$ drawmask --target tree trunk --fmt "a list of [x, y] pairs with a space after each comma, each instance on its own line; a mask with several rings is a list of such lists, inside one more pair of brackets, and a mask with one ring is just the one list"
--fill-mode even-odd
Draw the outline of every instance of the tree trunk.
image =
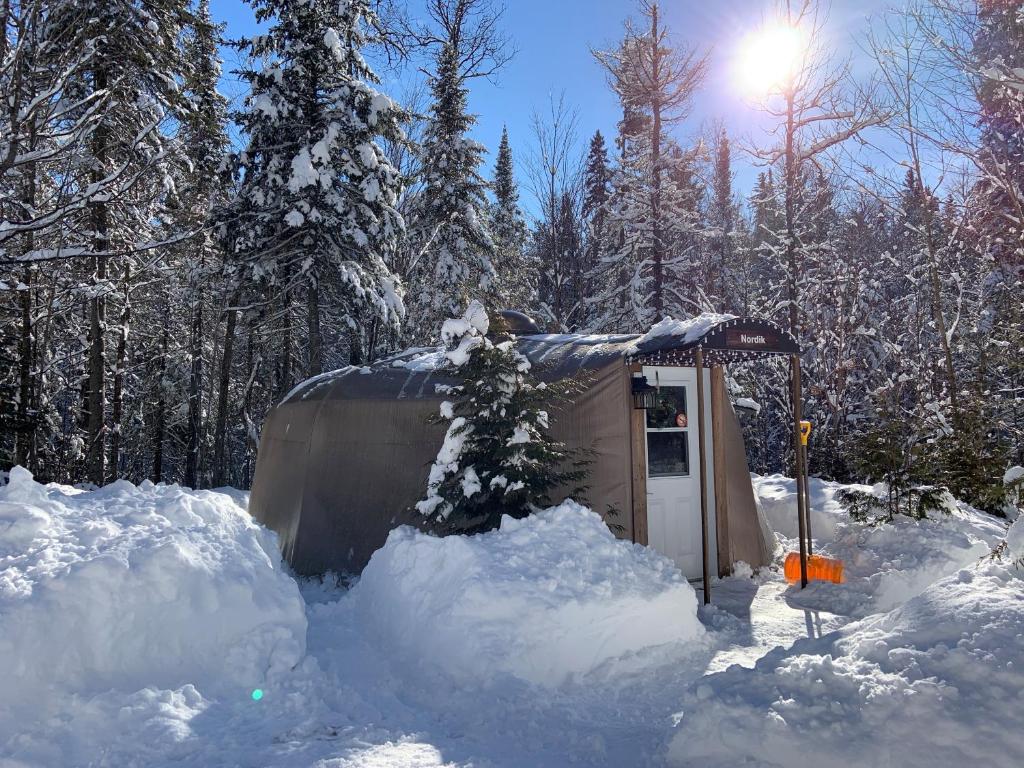
[[157, 397], [154, 433], [154, 454], [152, 474], [152, 479], [155, 484], [163, 480], [164, 447], [166, 428], [166, 402], [164, 386], [169, 339], [169, 306], [165, 306], [163, 314], [164, 322], [161, 337], [161, 348], [159, 360], [157, 380]]
[[[121, 425], [123, 414], [124, 386], [124, 375], [127, 364], [127, 344], [131, 315], [130, 295], [131, 269], [130, 263], [126, 261], [123, 272], [123, 304], [119, 322], [117, 347], [113, 383], [112, 412], [112, 424], [110, 450], [110, 465], [109, 469], [112, 478], [117, 479], [121, 468]], [[167, 322], [165, 311], [165, 328]], [[164, 352], [166, 355], [166, 344]]]
[[[87, 447], [86, 469], [89, 480], [97, 485], [102, 485], [106, 479], [105, 453], [105, 297], [102, 293], [105, 289], [107, 253], [109, 246], [108, 207], [105, 199], [91, 201], [92, 244], [95, 253], [94, 266], [93, 294], [89, 301], [89, 325]], [[93, 165], [91, 180], [97, 187], [101, 184], [105, 173], [109, 139], [107, 121], [101, 120], [94, 130], [92, 143]], [[107, 73], [101, 61], [94, 70], [94, 92], [101, 92], [107, 89]]]
[[[38, 425], [32, 402], [35, 390], [33, 366], [35, 353], [34, 337], [33, 298], [34, 268], [27, 264], [24, 279], [25, 288], [20, 294], [22, 327], [19, 348], [19, 394], [15, 457], [16, 463], [36, 472], [35, 459], [37, 439], [36, 430]], [[26, 210], [33, 211], [36, 206], [36, 163], [31, 163], [24, 169], [24, 183], [22, 189], [22, 204]], [[29, 128], [28, 150], [36, 149], [36, 132], [34, 120]], [[30, 230], [25, 236], [25, 253], [31, 252], [34, 247], [34, 235]], [[4, 18], [6, 19], [8, 10], [5, 3]]]
[[307, 376], [311, 377], [320, 374], [323, 368], [322, 357], [322, 346], [318, 284], [315, 277], [311, 276], [307, 290], [308, 353], [308, 365]]
[[788, 302], [789, 331], [799, 342], [800, 336], [798, 314], [798, 266], [796, 250], [795, 203], [796, 184], [795, 133], [794, 95], [791, 87], [786, 94], [787, 108], [785, 150], [785, 213], [786, 235], [786, 256], [788, 275], [787, 285], [789, 290], [787, 296]]
[[651, 140], [652, 185], [651, 192], [653, 294], [653, 305], [656, 322], [664, 319], [664, 250], [662, 240], [661, 211], [661, 177], [660, 144], [662, 127], [661, 102], [657, 90], [659, 86], [661, 55], [658, 45], [658, 5], [651, 5], [651, 87], [652, 97], [651, 101], [652, 117]]
[[188, 418], [185, 471], [183, 481], [184, 485], [193, 488], [197, 487], [198, 471], [200, 460], [202, 420], [203, 336], [204, 331], [203, 320], [203, 292], [202, 275], [194, 287], [189, 349], [191, 360], [188, 400]]
[[213, 484], [218, 487], [227, 484], [227, 476], [225, 458], [227, 421], [229, 402], [229, 393], [233, 356], [233, 350], [238, 311], [234, 307], [238, 304], [241, 294], [237, 289], [230, 298], [226, 316], [224, 340], [220, 368], [217, 416], [214, 438], [214, 451]]
[[292, 387], [292, 332], [291, 309], [291, 298], [289, 290], [286, 286], [282, 292], [283, 305], [282, 316], [283, 323], [279, 365], [278, 364], [279, 377], [276, 397], [283, 397]]
[[32, 312], [32, 297], [33, 271], [31, 267], [26, 267], [24, 278], [25, 289], [19, 291], [22, 324], [19, 342], [19, 381], [16, 432], [15, 463], [33, 469], [32, 455], [34, 452], [31, 448], [34, 436], [35, 426], [30, 420], [29, 410], [32, 393], [32, 337], [33, 333]]

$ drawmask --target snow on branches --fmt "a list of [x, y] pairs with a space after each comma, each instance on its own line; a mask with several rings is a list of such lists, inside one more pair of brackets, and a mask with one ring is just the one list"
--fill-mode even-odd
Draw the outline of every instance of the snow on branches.
[[551, 399], [560, 395], [563, 389], [537, 381], [529, 360], [516, 349], [514, 338], [489, 334], [490, 322], [484, 306], [474, 299], [461, 317], [444, 321], [440, 333], [446, 348], [445, 367], [459, 383], [438, 388], [450, 398], [440, 404], [438, 421], [448, 424], [447, 434], [429, 473], [426, 497], [417, 503], [415, 508], [441, 530], [482, 531], [498, 527], [504, 514], [521, 519], [548, 501], [548, 494], [556, 488], [569, 487], [583, 479], [585, 464], [550, 436], [548, 410]]

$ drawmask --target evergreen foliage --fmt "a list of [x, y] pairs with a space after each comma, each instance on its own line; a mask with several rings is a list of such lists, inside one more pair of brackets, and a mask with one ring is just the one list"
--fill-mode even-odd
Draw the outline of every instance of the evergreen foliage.
[[430, 472], [426, 497], [417, 504], [417, 509], [437, 531], [481, 532], [498, 527], [504, 514], [519, 519], [550, 503], [549, 494], [556, 489], [567, 489], [570, 497], [580, 498], [587, 462], [551, 437], [549, 430], [549, 412], [566, 393], [565, 385], [549, 385], [538, 381], [528, 360], [516, 350], [514, 338], [490, 331], [490, 321], [482, 304], [473, 300], [461, 318], [444, 321], [441, 331], [449, 371], [460, 382], [446, 389], [445, 394], [451, 398], [441, 404], [439, 421], [448, 425], [446, 437]]
[[421, 150], [423, 186], [414, 202], [410, 233], [416, 260], [409, 279], [416, 305], [408, 328], [408, 338], [428, 341], [444, 317], [455, 315], [471, 293], [493, 295], [494, 288], [496, 247], [488, 224], [486, 190], [487, 186], [479, 171], [485, 148], [467, 135], [477, 118], [468, 112], [466, 85], [460, 67], [460, 51], [457, 41], [448, 40], [441, 45], [436, 56], [436, 69], [430, 80], [432, 99], [430, 118]]
[[[289, 0], [255, 0], [257, 20], [272, 22], [268, 32], [242, 44], [255, 61], [267, 64], [241, 73], [251, 87], [245, 110], [235, 117], [248, 139], [245, 150], [233, 157], [240, 189], [222, 214], [222, 231], [233, 267], [281, 292], [286, 305], [294, 288], [305, 287], [308, 345], [307, 374], [322, 370], [321, 303], [331, 307], [333, 325], [354, 332], [348, 340], [353, 358], [360, 359], [368, 330], [376, 324], [396, 329], [405, 314], [401, 285], [389, 266], [405, 227], [396, 207], [403, 182], [381, 148], [382, 140], [401, 140], [404, 111], [374, 87], [378, 79], [361, 54], [377, 24], [369, 0], [339, 4], [330, 0], [296, 3]], [[290, 376], [282, 376], [282, 386], [291, 384]]]
[[519, 203], [519, 191], [515, 180], [512, 154], [507, 128], [503, 128], [497, 155], [492, 186], [494, 201], [490, 210], [490, 226], [495, 249], [495, 266], [501, 300], [506, 308], [527, 312], [532, 311], [537, 302], [537, 264], [526, 247], [528, 231]]
[[[1024, 206], [1024, 26], [1014, 3], [921, 3], [881, 33], [875, 61], [904, 91], [885, 94], [899, 108], [883, 126], [895, 165], [864, 168], [855, 153], [829, 152], [890, 111], [871, 114], [844, 87], [840, 63], [825, 49], [798, 83], [791, 131], [784, 98], [761, 105], [779, 132], [753, 153], [763, 166], [752, 190], [737, 190], [732, 173], [738, 155], [726, 126], [715, 124], [699, 142], [687, 109], [703, 72], [704, 57], [668, 33], [656, 2], [642, 0], [620, 43], [598, 54], [622, 113], [614, 134], [578, 144], [571, 94], [554, 106], [546, 150], [523, 154], [538, 201], [520, 197], [508, 135], [498, 145], [492, 181], [482, 179], [483, 147], [471, 140], [470, 85], [508, 60], [496, 4], [486, 0], [430, 0], [403, 19], [378, 16], [371, 0], [253, 0], [265, 33], [241, 44], [246, 101], [236, 117], [243, 149], [227, 159], [227, 100], [218, 93], [220, 30], [206, 0], [20, 0], [1, 4], [0, 87], [6, 106], [0, 113], [0, 465], [24, 464], [43, 480], [104, 483], [116, 477], [248, 486], [263, 417], [299, 378], [355, 362], [372, 362], [403, 341], [435, 341], [437, 329], [473, 296], [532, 312], [553, 331], [642, 332], [656, 319], [710, 309], [772, 319], [797, 329], [804, 347], [804, 413], [815, 423], [810, 471], [824, 477], [886, 483], [900, 500], [919, 487], [946, 486], [968, 502], [997, 513], [1012, 502], [1006, 467], [1024, 464]], [[729, 390], [762, 406], [743, 426], [752, 470], [791, 472], [789, 388], [783, 361], [767, 360], [729, 367]], [[398, 39], [424, 72], [424, 89], [408, 111], [386, 96], [368, 61]], [[804, 0], [778, 9], [818, 9]], [[523, 210], [538, 213], [527, 230]]]

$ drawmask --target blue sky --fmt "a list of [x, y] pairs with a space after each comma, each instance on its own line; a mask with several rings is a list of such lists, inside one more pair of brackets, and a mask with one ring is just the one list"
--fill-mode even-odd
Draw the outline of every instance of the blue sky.
[[[549, 97], [565, 92], [567, 102], [578, 110], [582, 152], [593, 131], [599, 128], [610, 141], [619, 115], [616, 100], [606, 85], [604, 73], [590, 53], [591, 48], [609, 48], [621, 37], [623, 21], [636, 10], [633, 0], [507, 0], [503, 26], [519, 52], [493, 82], [474, 80], [469, 106], [480, 118], [473, 135], [492, 151], [496, 148], [503, 125], [507, 125], [520, 177], [525, 156], [531, 151], [531, 112], [545, 108]], [[667, 25], [680, 43], [712, 49], [712, 72], [698, 97], [690, 120], [674, 129], [681, 140], [693, 139], [709, 121], [722, 119], [733, 136], [756, 138], [765, 128], [755, 107], [746, 100], [736, 74], [736, 60], [748, 34], [757, 27], [771, 10], [771, 0], [673, 0], [662, 5]], [[869, 66], [857, 43], [868, 29], [870, 16], [883, 10], [892, 0], [833, 0], [827, 32], [829, 48], [852, 56], [857, 69]], [[239, 0], [210, 0], [215, 19], [226, 23], [228, 37], [244, 36], [256, 30], [250, 7]], [[740, 155], [736, 164], [738, 192], [747, 193], [758, 171]], [[229, 96], [237, 98], [242, 92], [242, 86], [226, 77], [224, 87]], [[225, 70], [233, 66], [235, 53], [225, 51]], [[391, 82], [386, 88], [392, 96], [399, 96], [400, 84]], [[532, 202], [524, 190], [524, 207], [532, 209]], [[487, 158], [489, 177], [494, 155]]]

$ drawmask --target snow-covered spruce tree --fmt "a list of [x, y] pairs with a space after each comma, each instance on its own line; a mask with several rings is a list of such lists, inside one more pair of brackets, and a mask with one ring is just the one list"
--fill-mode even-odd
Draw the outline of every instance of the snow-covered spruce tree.
[[537, 266], [526, 245], [528, 231], [519, 203], [519, 194], [514, 175], [513, 160], [507, 129], [504, 127], [498, 150], [492, 186], [494, 201], [490, 213], [490, 226], [495, 248], [495, 267], [498, 277], [497, 289], [500, 299], [506, 308], [529, 312], [535, 307], [537, 300]]
[[441, 404], [440, 421], [448, 425], [446, 438], [430, 471], [426, 496], [415, 507], [438, 532], [480, 532], [498, 527], [503, 515], [522, 518], [549, 502], [548, 493], [557, 488], [571, 488], [570, 497], [582, 494], [587, 461], [550, 437], [548, 410], [557, 398], [566, 395], [565, 387], [538, 382], [526, 357], [516, 350], [514, 338], [490, 333], [490, 322], [484, 306], [474, 299], [461, 317], [443, 322], [440, 335], [447, 348], [446, 365], [449, 373], [460, 382], [445, 392], [451, 398]]
[[584, 230], [584, 240], [582, 262], [581, 294], [583, 301], [579, 314], [580, 328], [587, 329], [594, 327], [595, 316], [600, 310], [594, 305], [593, 292], [594, 285], [600, 274], [597, 269], [601, 255], [607, 251], [611, 236], [609, 225], [609, 208], [612, 174], [609, 164], [605, 140], [600, 131], [596, 131], [590, 142], [584, 168], [581, 213]]
[[1017, 3], [989, 2], [978, 4], [977, 28], [970, 59], [965, 68], [975, 76], [980, 104], [981, 140], [977, 152], [980, 175], [977, 192], [978, 202], [973, 206], [972, 227], [981, 236], [978, 245], [990, 267], [984, 278], [979, 330], [986, 336], [986, 388], [1006, 394], [998, 399], [986, 397], [984, 403], [1016, 445], [1013, 463], [1024, 464], [1024, 363], [1019, 352], [1024, 341], [1024, 307], [1020, 298], [1024, 291], [1024, 119], [1024, 14]]
[[711, 262], [708, 266], [710, 300], [716, 312], [742, 313], [742, 303], [737, 291], [738, 273], [744, 272], [741, 255], [736, 246], [736, 224], [738, 216], [737, 207], [733, 195], [733, 177], [730, 140], [725, 127], [721, 125], [714, 135], [712, 180], [710, 184], [707, 217], [707, 223], [712, 239], [710, 256]]
[[239, 192], [220, 216], [227, 249], [235, 266], [277, 292], [284, 321], [279, 376], [282, 388], [290, 383], [294, 323], [289, 321], [293, 293], [305, 291], [307, 374], [319, 373], [323, 364], [321, 312], [331, 312], [332, 324], [352, 332], [348, 340], [354, 360], [363, 357], [364, 331], [376, 321], [395, 328], [404, 314], [401, 286], [388, 265], [405, 228], [395, 207], [402, 181], [380, 147], [382, 138], [401, 139], [402, 110], [374, 87], [377, 78], [360, 53], [375, 26], [369, 0], [338, 3], [333, 0], [253, 0], [258, 20], [270, 23], [268, 31], [244, 44], [252, 59], [267, 63], [242, 73], [252, 89], [243, 112], [236, 117], [247, 137], [247, 147], [234, 158], [240, 178]]
[[468, 112], [465, 74], [460, 70], [461, 40], [457, 37], [442, 42], [436, 55], [436, 69], [431, 78], [431, 117], [421, 150], [423, 185], [415, 202], [410, 228], [410, 237], [415, 253], [410, 279], [409, 338], [418, 341], [429, 341], [443, 318], [455, 315], [470, 294], [495, 293], [495, 243], [488, 225], [486, 183], [479, 172], [485, 148], [467, 135], [477, 118]]

